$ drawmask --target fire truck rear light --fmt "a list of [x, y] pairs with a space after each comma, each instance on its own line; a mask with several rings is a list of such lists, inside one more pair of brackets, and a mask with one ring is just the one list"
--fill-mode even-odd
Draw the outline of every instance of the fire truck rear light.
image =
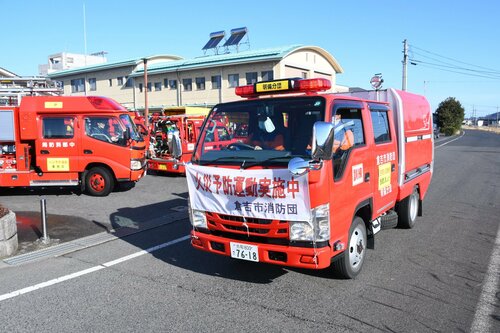
[[255, 92], [254, 85], [247, 85], [245, 86], [240, 86], [235, 88], [235, 94], [239, 96], [251, 96], [255, 94]]
[[302, 263], [311, 264], [317, 264], [317, 257], [308, 255], [302, 255], [300, 259], [301, 264]]
[[94, 108], [102, 110], [120, 110], [127, 111], [124, 107], [113, 100], [107, 98], [95, 96], [88, 96], [87, 98]]

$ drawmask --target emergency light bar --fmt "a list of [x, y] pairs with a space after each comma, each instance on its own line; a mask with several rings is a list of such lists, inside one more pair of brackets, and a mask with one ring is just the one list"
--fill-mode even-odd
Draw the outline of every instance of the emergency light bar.
[[96, 96], [88, 96], [87, 98], [94, 108], [102, 110], [122, 110], [126, 111], [127, 109], [113, 100], [104, 97]]
[[312, 92], [325, 91], [331, 89], [331, 84], [330, 80], [322, 78], [316, 78], [314, 79], [288, 79], [269, 81], [260, 82], [250, 85], [236, 87], [235, 91], [236, 95], [243, 97], [255, 97], [259, 95], [282, 93], [307, 92]]

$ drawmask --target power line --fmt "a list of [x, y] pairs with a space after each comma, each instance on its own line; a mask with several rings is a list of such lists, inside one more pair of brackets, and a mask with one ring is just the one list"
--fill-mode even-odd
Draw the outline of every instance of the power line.
[[448, 69], [441, 67], [448, 67], [450, 66], [435, 65], [437, 64], [428, 63], [414, 59], [410, 59], [410, 61], [414, 63], [418, 63], [423, 67], [425, 67], [439, 70], [443, 71], [456, 73], [464, 75], [472, 76], [477, 77], [486, 78], [494, 80], [500, 80], [500, 75], [498, 76], [494, 76], [484, 75], [469, 73], [461, 71]]
[[426, 50], [413, 45], [410, 45], [411, 47], [433, 55], [446, 59], [459, 63], [465, 64], [471, 66], [484, 69], [495, 72], [500, 73], [500, 70], [494, 69], [489, 68], [473, 64], [465, 62], [455, 59], [445, 56], [440, 55], [436, 53], [429, 51]]

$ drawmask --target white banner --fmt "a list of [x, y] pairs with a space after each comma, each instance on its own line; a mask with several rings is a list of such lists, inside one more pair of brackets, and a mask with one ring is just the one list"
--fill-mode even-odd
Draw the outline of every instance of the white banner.
[[295, 221], [310, 221], [311, 215], [308, 182], [307, 174], [300, 176], [292, 175], [288, 169], [272, 169], [244, 170], [202, 166], [186, 164], [186, 176], [188, 184], [191, 207], [194, 209], [236, 216]]

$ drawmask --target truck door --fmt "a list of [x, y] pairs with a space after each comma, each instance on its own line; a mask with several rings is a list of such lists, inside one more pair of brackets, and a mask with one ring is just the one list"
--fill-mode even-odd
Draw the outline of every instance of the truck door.
[[36, 140], [36, 165], [44, 172], [52, 173], [77, 172], [79, 167], [78, 150], [78, 145], [80, 138], [80, 134], [76, 127], [77, 121], [77, 117], [73, 115], [59, 115], [55, 116], [49, 115], [40, 115], [41, 127], [40, 139]]
[[338, 237], [340, 237], [348, 231], [356, 208], [361, 202], [371, 199], [372, 195], [372, 183], [371, 176], [373, 173], [373, 164], [369, 162], [370, 150], [367, 144], [366, 134], [367, 132], [365, 128], [369, 118], [368, 112], [363, 103], [359, 101], [339, 100], [335, 100], [333, 105], [331, 122], [335, 124], [335, 149], [333, 160], [333, 167], [334, 185], [331, 193], [331, 200], [334, 212], [332, 216], [336, 225], [339, 226]]
[[369, 108], [374, 142], [372, 150], [372, 158], [375, 168], [373, 175], [374, 209], [373, 213], [379, 215], [394, 206], [396, 200], [397, 192], [398, 159], [397, 152], [397, 141], [394, 129], [392, 111], [385, 105], [370, 103]]

